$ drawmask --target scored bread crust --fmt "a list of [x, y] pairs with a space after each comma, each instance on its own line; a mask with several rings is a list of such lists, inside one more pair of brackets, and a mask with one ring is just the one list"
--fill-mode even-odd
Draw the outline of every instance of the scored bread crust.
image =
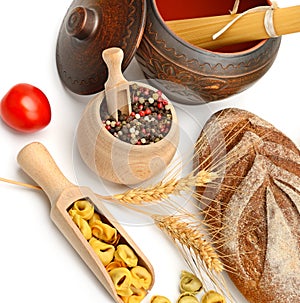
[[219, 175], [218, 186], [197, 187], [197, 192], [201, 197], [198, 202], [206, 206], [204, 213], [211, 233], [212, 241], [218, 243], [218, 250], [233, 282], [250, 303], [290, 303], [300, 302], [300, 152], [294, 143], [272, 125], [259, 117], [245, 110], [230, 108], [221, 111], [213, 115], [206, 124], [198, 139], [198, 145], [195, 152], [197, 161], [196, 165], [201, 169], [217, 171]]

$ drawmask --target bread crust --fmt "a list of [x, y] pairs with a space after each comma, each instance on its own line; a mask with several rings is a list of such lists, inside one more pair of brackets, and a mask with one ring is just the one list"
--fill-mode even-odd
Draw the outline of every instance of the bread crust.
[[245, 110], [230, 108], [214, 114], [206, 124], [198, 139], [199, 144], [196, 150], [197, 167], [201, 169], [216, 170], [221, 174], [218, 188], [197, 188], [197, 192], [203, 197], [198, 201], [206, 206], [205, 219], [209, 226], [213, 240], [220, 244], [218, 249], [225, 265], [233, 271], [228, 274], [236, 286], [250, 303], [291, 303], [300, 302], [300, 152], [294, 143], [272, 125], [259, 117]]

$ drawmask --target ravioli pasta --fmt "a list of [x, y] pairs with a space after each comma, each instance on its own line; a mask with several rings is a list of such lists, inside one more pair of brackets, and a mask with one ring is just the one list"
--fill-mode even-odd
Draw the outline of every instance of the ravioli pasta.
[[133, 249], [123, 241], [121, 245], [119, 243], [121, 236], [114, 227], [102, 221], [101, 215], [95, 211], [93, 204], [86, 200], [79, 200], [74, 203], [69, 211], [69, 214], [74, 222], [78, 227], [84, 237], [89, 243], [99, 258], [101, 262], [106, 269], [113, 283], [117, 293], [124, 302], [125, 303], [140, 303], [146, 295], [152, 284], [152, 277], [148, 270], [139, 264], [139, 260]]

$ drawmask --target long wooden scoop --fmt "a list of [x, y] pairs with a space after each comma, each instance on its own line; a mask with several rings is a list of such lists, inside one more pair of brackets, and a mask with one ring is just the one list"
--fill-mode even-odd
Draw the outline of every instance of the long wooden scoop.
[[105, 84], [105, 94], [107, 103], [108, 113], [114, 117], [117, 122], [118, 120], [118, 110], [120, 110], [123, 114], [128, 115], [131, 113], [131, 101], [129, 83], [125, 78], [122, 73], [121, 67], [124, 56], [122, 49], [114, 47], [103, 51], [102, 56], [108, 68], [108, 78]]
[[[224, 46], [270, 38], [265, 29], [264, 20], [266, 11], [258, 11], [260, 10], [244, 15], [225, 32], [215, 40], [211, 37], [215, 34], [240, 14], [227, 15], [179, 20], [166, 21], [166, 23], [171, 30], [186, 41], [199, 47], [212, 50], [220, 48]], [[275, 31], [278, 36], [299, 32], [300, 30], [300, 6], [291, 6], [293, 7], [277, 8], [273, 10], [273, 23]]]
[[70, 216], [68, 212], [73, 203], [79, 200], [86, 199], [95, 205], [95, 210], [106, 218], [107, 222], [116, 229], [121, 236], [121, 241], [127, 243], [135, 252], [139, 260], [139, 264], [147, 269], [152, 276], [152, 286], [154, 282], [154, 272], [150, 263], [141, 251], [121, 226], [113, 217], [101, 202], [89, 188], [76, 186], [66, 179], [45, 147], [41, 143], [35, 142], [24, 147], [19, 153], [17, 159], [20, 166], [36, 183], [40, 185], [47, 195], [51, 203], [51, 212], [50, 217], [81, 257], [91, 270], [117, 303], [124, 303], [121, 298], [117, 295], [115, 287], [110, 277], [101, 261]]

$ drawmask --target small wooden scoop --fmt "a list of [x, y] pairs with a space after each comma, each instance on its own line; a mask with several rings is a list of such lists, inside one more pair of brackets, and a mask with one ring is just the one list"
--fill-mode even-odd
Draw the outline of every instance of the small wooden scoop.
[[107, 104], [108, 112], [111, 115], [118, 121], [118, 110], [120, 110], [123, 114], [128, 115], [132, 112], [131, 105], [131, 101], [129, 83], [124, 77], [122, 73], [121, 67], [124, 56], [122, 49], [114, 47], [104, 50], [102, 54], [103, 59], [107, 65], [108, 69], [108, 78], [105, 84], [105, 92]]
[[21, 167], [34, 181], [38, 183], [45, 192], [50, 200], [51, 204], [51, 212], [50, 216], [53, 221], [96, 276], [117, 303], [125, 303], [117, 294], [114, 285], [104, 266], [97, 255], [93, 250], [91, 246], [81, 233], [80, 229], [76, 226], [68, 212], [73, 203], [79, 200], [87, 199], [94, 204], [95, 210], [106, 218], [110, 225], [114, 227], [119, 233], [123, 242], [125, 241], [135, 252], [139, 260], [139, 264], [147, 269], [152, 276], [152, 286], [154, 282], [154, 272], [152, 267], [148, 260], [121, 226], [117, 222], [101, 202], [89, 188], [76, 186], [67, 180], [60, 170], [47, 150], [41, 143], [35, 142], [24, 147], [19, 153], [17, 159]]

